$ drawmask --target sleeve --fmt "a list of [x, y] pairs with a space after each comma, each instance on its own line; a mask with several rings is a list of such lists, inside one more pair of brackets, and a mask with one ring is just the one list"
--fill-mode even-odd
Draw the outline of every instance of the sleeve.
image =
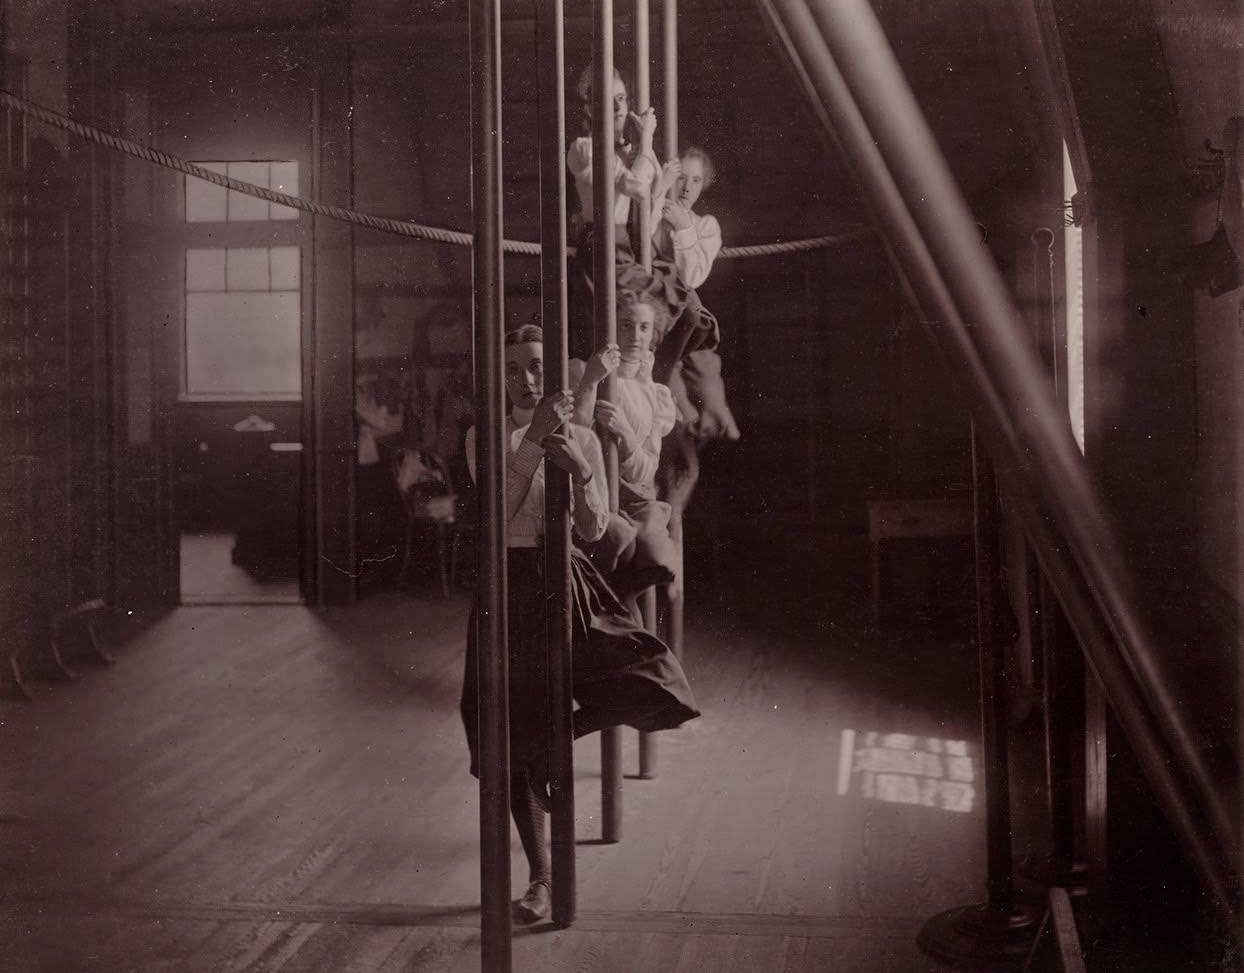
[[621, 157], [615, 154], [615, 165], [614, 169], [615, 189], [618, 195], [624, 195], [632, 199], [650, 199], [660, 172], [660, 168], [654, 153], [650, 150], [637, 156], [628, 167]]
[[658, 438], [658, 454], [660, 449], [659, 442], [674, 429], [677, 416], [677, 410], [671, 391], [668, 386], [654, 382], [655, 396], [654, 432]]
[[592, 470], [592, 476], [585, 485], [573, 485], [571, 499], [573, 528], [576, 534], [587, 543], [598, 540], [606, 531], [610, 518], [605, 468], [600, 443], [593, 431], [581, 426], [572, 426], [573, 433]]
[[576, 358], [571, 358], [568, 362], [568, 372], [570, 388], [573, 389], [577, 388], [583, 377], [586, 368], [586, 364], [583, 360]]
[[696, 224], [685, 229], [670, 231], [674, 250], [674, 261], [679, 278], [687, 287], [698, 288], [706, 281], [722, 245], [721, 231], [717, 220], [710, 214], [699, 219]]
[[591, 181], [592, 173], [592, 142], [590, 137], [579, 137], [572, 142], [567, 153], [567, 165], [569, 170], [577, 179]]
[[661, 167], [654, 151], [650, 149], [639, 154], [632, 163], [630, 169], [631, 173], [647, 185], [650, 196], [660, 175]]

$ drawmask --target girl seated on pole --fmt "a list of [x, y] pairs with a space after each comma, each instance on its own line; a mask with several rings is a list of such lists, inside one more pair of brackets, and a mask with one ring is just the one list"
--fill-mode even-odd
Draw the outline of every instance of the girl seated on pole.
[[[672, 185], [678, 175], [662, 172], [652, 147], [656, 129], [656, 112], [650, 107], [642, 115], [630, 111], [627, 90], [620, 73], [615, 70], [613, 96], [615, 143], [614, 173], [615, 187], [615, 270], [618, 289], [645, 290], [665, 305], [667, 313], [663, 327], [654, 337], [654, 345], [664, 345], [667, 331], [673, 338], [659, 354], [654, 368], [658, 380], [670, 382], [683, 419], [699, 438], [738, 438], [737, 426], [725, 405], [724, 390], [720, 381], [720, 360], [706, 355], [701, 367], [692, 362], [687, 374], [705, 379], [695, 387], [700, 410], [690, 402], [675, 369], [686, 353], [715, 348], [719, 340], [716, 318], [701, 305], [693, 286], [684, 279], [671, 255], [655, 258], [650, 273], [636, 261], [638, 227], [632, 225], [632, 199], [648, 207]], [[586, 360], [597, 343], [592, 333], [593, 254], [594, 213], [592, 159], [592, 71], [590, 67], [581, 74], [577, 86], [586, 134], [572, 141], [566, 160], [574, 180], [579, 202], [577, 224], [572, 235], [577, 252], [568, 265], [571, 319], [576, 325], [571, 334], [571, 355]]]
[[693, 414], [685, 415], [691, 435], [698, 439], [738, 439], [740, 434], [727, 402], [721, 375], [721, 360], [716, 350], [721, 336], [714, 316], [700, 305], [696, 290], [706, 282], [722, 244], [721, 229], [714, 216], [693, 210], [703, 191], [711, 186], [717, 173], [709, 155], [693, 145], [684, 150], [680, 159], [670, 160], [663, 169], [653, 195], [653, 226], [654, 264], [668, 266], [688, 291], [688, 311], [698, 307], [698, 313], [684, 313], [662, 341], [657, 353], [657, 373], [666, 379], [686, 413], [687, 407], [678, 385], [684, 385]]
[[[569, 390], [542, 398], [542, 329], [528, 324], [505, 338], [506, 391], [512, 408], [506, 420], [508, 620], [511, 810], [530, 868], [528, 889], [513, 905], [516, 920], [533, 923], [548, 915], [551, 904], [551, 864], [544, 834], [551, 730], [543, 580], [544, 459], [571, 475], [571, 518], [576, 541], [589, 542], [601, 538], [610, 519], [600, 443], [590, 429], [569, 423], [575, 403]], [[571, 645], [576, 738], [611, 726], [628, 725], [647, 731], [674, 728], [699, 714], [679, 662], [664, 643], [638, 625], [605, 580], [576, 545], [571, 548]], [[460, 708], [470, 752], [472, 774], [479, 774], [478, 653], [472, 612]], [[465, 450], [471, 475], [475, 476], [475, 428], [467, 432]]]
[[[671, 584], [677, 575], [678, 553], [669, 533], [670, 505], [657, 499], [656, 477], [663, 438], [673, 430], [677, 416], [670, 388], [653, 380], [653, 338], [667, 323], [665, 306], [648, 292], [622, 289], [617, 292], [617, 330], [619, 345], [607, 345], [586, 361], [570, 360], [570, 377], [575, 389], [574, 421], [583, 427], [595, 426], [617, 443], [619, 463], [619, 508], [603, 538], [588, 548], [588, 553], [620, 594], [627, 596], [654, 584]], [[598, 399], [598, 385], [610, 375], [616, 374], [616, 398], [612, 402]]]

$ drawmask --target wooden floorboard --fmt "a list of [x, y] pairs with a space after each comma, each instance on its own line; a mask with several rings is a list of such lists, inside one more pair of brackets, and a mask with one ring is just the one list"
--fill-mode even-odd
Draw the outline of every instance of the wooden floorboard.
[[[298, 606], [192, 607], [129, 623], [114, 636], [118, 662], [71, 683], [41, 688], [35, 703], [0, 702], [4, 742], [0, 757], [0, 970], [478, 971], [478, 799], [457, 714], [467, 602], [382, 592], [353, 608], [316, 613]], [[514, 940], [515, 969], [601, 971], [936, 970], [913, 946], [921, 918], [982, 897], [982, 819], [979, 805], [963, 813], [869, 796], [863, 740], [869, 731], [976, 745], [971, 649], [958, 645], [879, 636], [846, 619], [835, 627], [800, 631], [704, 603], [690, 618], [685, 663], [705, 716], [684, 728], [658, 735], [658, 779], [625, 781], [623, 842], [601, 845], [598, 739], [576, 743], [580, 918], [573, 929], [518, 930]], [[515, 840], [512, 859], [515, 891], [525, 882], [525, 863]], [[626, 772], [636, 771], [636, 734], [625, 732]]]

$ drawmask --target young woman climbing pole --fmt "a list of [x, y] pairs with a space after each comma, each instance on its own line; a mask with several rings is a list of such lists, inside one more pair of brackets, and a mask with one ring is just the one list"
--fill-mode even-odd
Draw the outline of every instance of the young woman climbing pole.
[[[507, 525], [509, 704], [510, 710], [511, 812], [530, 867], [528, 890], [514, 903], [515, 919], [532, 923], [547, 916], [551, 903], [551, 866], [545, 834], [550, 727], [543, 582], [544, 458], [570, 474], [572, 482], [571, 512], [575, 538], [583, 543], [599, 539], [610, 520], [600, 444], [590, 429], [571, 423], [573, 396], [568, 390], [540, 399], [543, 377], [541, 328], [529, 325], [505, 336], [506, 391], [512, 408], [507, 418]], [[674, 728], [699, 714], [680, 664], [663, 642], [642, 629], [577, 545], [571, 550], [573, 691], [575, 699], [574, 731], [576, 738], [609, 726], [628, 725], [647, 731]], [[471, 755], [471, 773], [478, 774], [478, 654], [472, 614], [460, 708]], [[475, 428], [467, 432], [465, 451], [474, 477]]]

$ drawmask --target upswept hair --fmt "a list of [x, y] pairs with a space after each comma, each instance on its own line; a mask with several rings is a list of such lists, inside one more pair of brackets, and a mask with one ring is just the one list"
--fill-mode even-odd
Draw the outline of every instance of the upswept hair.
[[[594, 79], [594, 64], [589, 64], [579, 75], [575, 86], [575, 90], [580, 102], [581, 125], [584, 132], [590, 135], [592, 128], [591, 122], [592, 96], [592, 91]], [[614, 81], [620, 81], [627, 90], [629, 95], [629, 86], [626, 79], [616, 66], [613, 72]]]
[[543, 343], [543, 332], [541, 326], [534, 324], [526, 324], [505, 333], [503, 346], [507, 347], [519, 344], [532, 343]]
[[[580, 72], [575, 86], [575, 90], [580, 100], [585, 105], [589, 104], [592, 98], [592, 88], [594, 80], [594, 64], [589, 64]], [[615, 66], [613, 73], [614, 80], [622, 82], [627, 88], [629, 96], [629, 85], [619, 69]]]
[[652, 308], [654, 312], [654, 335], [663, 336], [671, 324], [670, 314], [665, 303], [648, 292], [626, 288], [619, 288], [616, 295], [616, 304], [618, 316], [629, 315], [632, 308], [638, 305], [646, 305]]
[[717, 169], [712, 159], [701, 147], [694, 145], [689, 145], [680, 153], [680, 158], [695, 158], [700, 160], [704, 170], [704, 176], [703, 189], [707, 190], [717, 180]]

